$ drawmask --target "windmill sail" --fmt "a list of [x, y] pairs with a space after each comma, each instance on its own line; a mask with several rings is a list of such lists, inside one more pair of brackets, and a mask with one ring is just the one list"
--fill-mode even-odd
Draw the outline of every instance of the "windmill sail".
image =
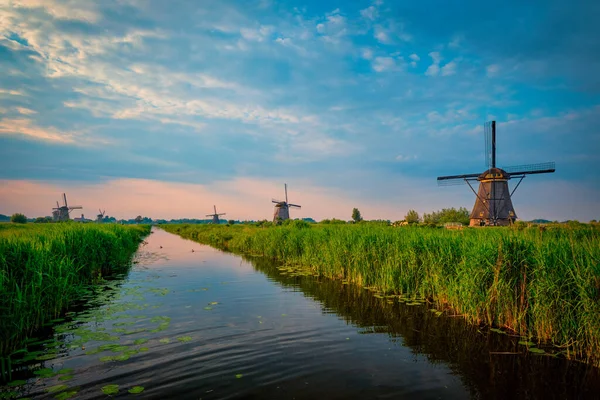
[[520, 175], [539, 174], [544, 173], [551, 173], [555, 172], [555, 162], [546, 162], [544, 163], [531, 164], [514, 166], [504, 167], [502, 169], [510, 174], [511, 176]]

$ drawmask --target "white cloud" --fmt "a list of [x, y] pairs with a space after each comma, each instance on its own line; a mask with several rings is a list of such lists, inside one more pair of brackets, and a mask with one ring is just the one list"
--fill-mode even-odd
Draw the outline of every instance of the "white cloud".
[[441, 68], [441, 75], [443, 76], [447, 76], [454, 75], [456, 72], [457, 63], [454, 61], [452, 61], [448, 63]]
[[371, 6], [367, 8], [360, 11], [361, 16], [369, 20], [374, 20], [376, 19], [378, 15], [378, 11], [376, 7], [375, 6]]
[[417, 66], [417, 62], [420, 61], [420, 57], [419, 56], [415, 54], [411, 54], [409, 57], [411, 61], [410, 64], [412, 67], [416, 67]]
[[0, 88], [0, 95], [6, 94], [5, 95], [19, 96], [23, 96], [25, 95], [24, 92], [16, 90], [9, 90]]
[[4, 119], [0, 121], [0, 135], [22, 135], [26, 137], [49, 142], [60, 143], [74, 143], [76, 134], [70, 133], [62, 132], [55, 128], [51, 127], [40, 127], [34, 124], [31, 120], [25, 119]]
[[416, 160], [418, 157], [415, 155], [403, 155], [401, 154], [395, 157], [396, 162], [397, 161], [402, 162], [407, 162], [412, 160]]
[[488, 65], [486, 68], [486, 73], [488, 77], [492, 77], [497, 75], [499, 73], [500, 69], [499, 65], [495, 64], [491, 64], [493, 65]]
[[361, 54], [362, 58], [366, 59], [367, 60], [371, 60], [373, 57], [373, 52], [371, 49], [367, 48], [366, 48], [362, 50]]
[[396, 62], [394, 58], [390, 57], [376, 57], [373, 62], [372, 65], [373, 70], [377, 72], [381, 72], [385, 71], [394, 70], [396, 67]]
[[455, 36], [454, 36], [450, 43], [449, 42], [448, 47], [452, 48], [456, 48], [460, 47], [460, 45], [463, 39], [462, 35], [457, 35]]
[[382, 26], [379, 25], [375, 27], [374, 32], [374, 36], [380, 43], [387, 44], [391, 43], [390, 37], [389, 34]]
[[27, 115], [36, 114], [37, 112], [33, 110], [23, 107], [15, 107], [15, 108], [20, 114]]
[[59, 19], [76, 20], [95, 22], [100, 19], [100, 14], [97, 9], [97, 6], [95, 2], [86, 2], [78, 0], [14, 0], [10, 1], [10, 6], [17, 8], [42, 8], [46, 12], [55, 18]]
[[429, 66], [425, 72], [425, 75], [430, 76], [436, 76], [439, 74], [440, 68], [438, 64], [433, 64]]
[[240, 31], [241, 36], [245, 39], [251, 41], [261, 42], [267, 39], [271, 36], [274, 31], [274, 28], [270, 26], [261, 26], [255, 29], [253, 28], [241, 28]]
[[441, 56], [439, 52], [430, 52], [429, 55], [432, 59], [432, 63], [427, 69], [425, 73], [425, 75], [430, 76], [436, 76], [438, 75], [440, 71], [440, 67], [439, 65], [441, 61]]
[[347, 25], [347, 21], [346, 17], [342, 16], [338, 8], [330, 13], [326, 14], [325, 21], [317, 24], [316, 27], [317, 32], [321, 34], [321, 38], [327, 42], [336, 44], [339, 43], [340, 39], [348, 33]]

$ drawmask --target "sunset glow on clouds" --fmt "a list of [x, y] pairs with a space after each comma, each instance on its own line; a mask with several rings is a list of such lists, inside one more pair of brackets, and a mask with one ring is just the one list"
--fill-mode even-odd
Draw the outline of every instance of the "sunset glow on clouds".
[[352, 207], [359, 207], [366, 219], [401, 219], [410, 207], [422, 213], [450, 206], [471, 208], [474, 200], [468, 187], [436, 187], [437, 176], [483, 171], [483, 123], [492, 118], [498, 120], [498, 159], [501, 166], [556, 160], [556, 174], [528, 177], [514, 196], [515, 209], [521, 218], [600, 219], [600, 191], [596, 168], [600, 162], [600, 74], [600, 29], [593, 17], [600, 9], [592, 0], [575, 8], [565, 1], [506, 2], [494, 7], [468, 0], [460, 7], [423, 2], [385, 1], [340, 2], [336, 1], [215, 1], [109, 0], [100, 2], [65, 0], [0, 0], [0, 213], [24, 212], [29, 216], [47, 215], [63, 191], [92, 218], [100, 207], [117, 218], [132, 218], [139, 214], [155, 218], [202, 218], [215, 205], [232, 219], [260, 219], [272, 217], [271, 198], [283, 197], [283, 182], [289, 183], [291, 200], [302, 205], [291, 217], [350, 218]]

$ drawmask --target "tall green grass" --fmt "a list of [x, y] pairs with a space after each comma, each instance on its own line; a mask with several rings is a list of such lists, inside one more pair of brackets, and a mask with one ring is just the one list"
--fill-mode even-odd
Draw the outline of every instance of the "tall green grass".
[[550, 342], [565, 349], [567, 356], [600, 366], [600, 228], [589, 225], [575, 227], [553, 226], [546, 228], [470, 228], [457, 231], [418, 227], [397, 228], [371, 225], [293, 225], [276, 227], [172, 225], [163, 226], [165, 230], [207, 244], [240, 252], [268, 257], [308, 268], [314, 273], [329, 278], [346, 280], [362, 286], [373, 286], [390, 293], [409, 294], [427, 298], [462, 315], [471, 322], [504, 328], [517, 334]]
[[127, 267], [142, 238], [149, 233], [150, 228], [146, 226], [133, 226], [82, 224], [30, 224], [26, 225], [0, 224], [0, 356], [5, 357], [18, 347], [27, 336], [61, 314], [66, 309], [80, 298], [87, 285], [104, 275], [111, 274]]

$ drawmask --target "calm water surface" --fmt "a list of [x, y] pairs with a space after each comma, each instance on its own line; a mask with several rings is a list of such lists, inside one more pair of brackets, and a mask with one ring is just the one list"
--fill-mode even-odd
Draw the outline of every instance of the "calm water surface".
[[[274, 264], [264, 259], [249, 260], [204, 246], [155, 229], [138, 253], [134, 267], [125, 277], [113, 280], [87, 296], [87, 303], [40, 334], [41, 344], [31, 343], [26, 360], [13, 375], [13, 380], [27, 382], [4, 390], [4, 394], [35, 398], [107, 398], [112, 388], [114, 397], [200, 399], [256, 398], [307, 399], [421, 398], [425, 399], [600, 398], [600, 378], [597, 370], [556, 358], [528, 353], [516, 338], [489, 332], [468, 325], [460, 318], [438, 316], [426, 306], [410, 306], [375, 297], [369, 291], [339, 282], [282, 275]], [[139, 395], [127, 392], [136, 385], [145, 388]]]

